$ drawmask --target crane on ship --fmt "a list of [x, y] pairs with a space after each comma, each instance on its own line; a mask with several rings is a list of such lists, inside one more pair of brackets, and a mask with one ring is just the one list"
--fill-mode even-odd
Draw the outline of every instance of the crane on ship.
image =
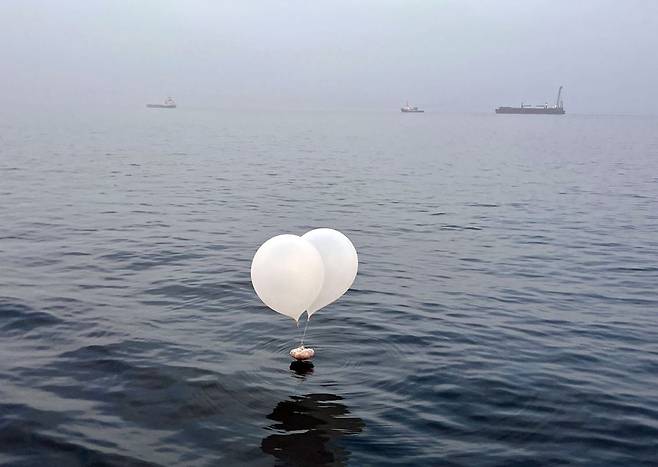
[[560, 86], [559, 88], [555, 107], [558, 108], [562, 108], [563, 106], [561, 101], [560, 100], [561, 94], [563, 87], [564, 86]]

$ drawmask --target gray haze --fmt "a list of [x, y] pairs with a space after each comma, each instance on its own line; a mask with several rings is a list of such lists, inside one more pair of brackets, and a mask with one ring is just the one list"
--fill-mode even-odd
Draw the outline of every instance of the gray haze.
[[567, 112], [655, 114], [658, 107], [658, 1], [559, 0], [482, 1], [448, 0], [272, 1], [161, 0], [143, 1], [55, 1], [1, 0], [0, 5], [0, 105], [6, 108], [80, 108], [91, 105], [140, 106], [172, 94], [183, 107], [321, 109], [397, 109], [406, 99], [434, 111], [491, 111], [497, 105], [552, 102], [558, 85], [564, 84]]

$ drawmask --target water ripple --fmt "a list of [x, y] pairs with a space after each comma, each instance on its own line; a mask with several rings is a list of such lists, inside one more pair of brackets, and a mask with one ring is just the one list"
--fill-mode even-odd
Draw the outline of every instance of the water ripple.
[[[658, 386], [657, 265], [656, 120], [567, 116], [563, 119], [500, 119], [493, 115], [427, 115], [412, 121], [394, 113], [223, 113], [180, 109], [182, 112], [136, 114], [3, 127], [0, 245], [0, 464], [9, 465], [403, 465], [489, 466], [512, 465], [652, 465], [658, 456]], [[318, 352], [312, 364], [291, 364], [288, 351], [299, 343], [303, 327], [262, 307], [250, 284], [249, 267], [254, 252], [265, 239], [283, 232], [299, 234], [318, 226], [332, 226], [347, 233], [360, 251], [360, 272], [354, 287], [343, 299], [312, 316], [305, 341]]]

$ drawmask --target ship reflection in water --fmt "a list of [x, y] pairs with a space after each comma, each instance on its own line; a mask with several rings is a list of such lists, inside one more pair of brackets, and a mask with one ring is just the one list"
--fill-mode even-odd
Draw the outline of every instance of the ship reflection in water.
[[338, 440], [343, 436], [360, 433], [365, 425], [362, 419], [351, 416], [346, 406], [339, 402], [343, 398], [330, 394], [311, 394], [303, 396], [293, 396], [288, 400], [279, 402], [271, 414], [266, 417], [276, 422], [267, 428], [278, 433], [266, 437], [261, 444], [261, 450], [274, 456], [285, 464], [300, 466], [322, 466], [326, 465], [339, 466], [348, 464], [349, 451], [339, 445]]

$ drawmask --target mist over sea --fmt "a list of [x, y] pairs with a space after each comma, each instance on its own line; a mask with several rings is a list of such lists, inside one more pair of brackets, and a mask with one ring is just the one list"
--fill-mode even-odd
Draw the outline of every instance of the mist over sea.
[[[534, 116], [381, 112], [227, 111], [181, 108], [174, 110], [137, 108], [125, 113], [111, 110], [69, 115], [12, 116], [5, 110], [0, 119], [0, 464], [14, 466], [141, 465], [448, 466], [651, 466], [658, 452], [658, 117], [584, 116]], [[352, 291], [312, 317], [306, 340], [317, 351], [312, 372], [291, 368], [288, 350], [298, 344], [301, 332], [292, 321], [265, 308], [251, 287], [249, 269], [254, 252], [266, 239], [281, 233], [301, 234], [316, 227], [334, 227], [349, 236], [359, 252], [360, 270]]]

